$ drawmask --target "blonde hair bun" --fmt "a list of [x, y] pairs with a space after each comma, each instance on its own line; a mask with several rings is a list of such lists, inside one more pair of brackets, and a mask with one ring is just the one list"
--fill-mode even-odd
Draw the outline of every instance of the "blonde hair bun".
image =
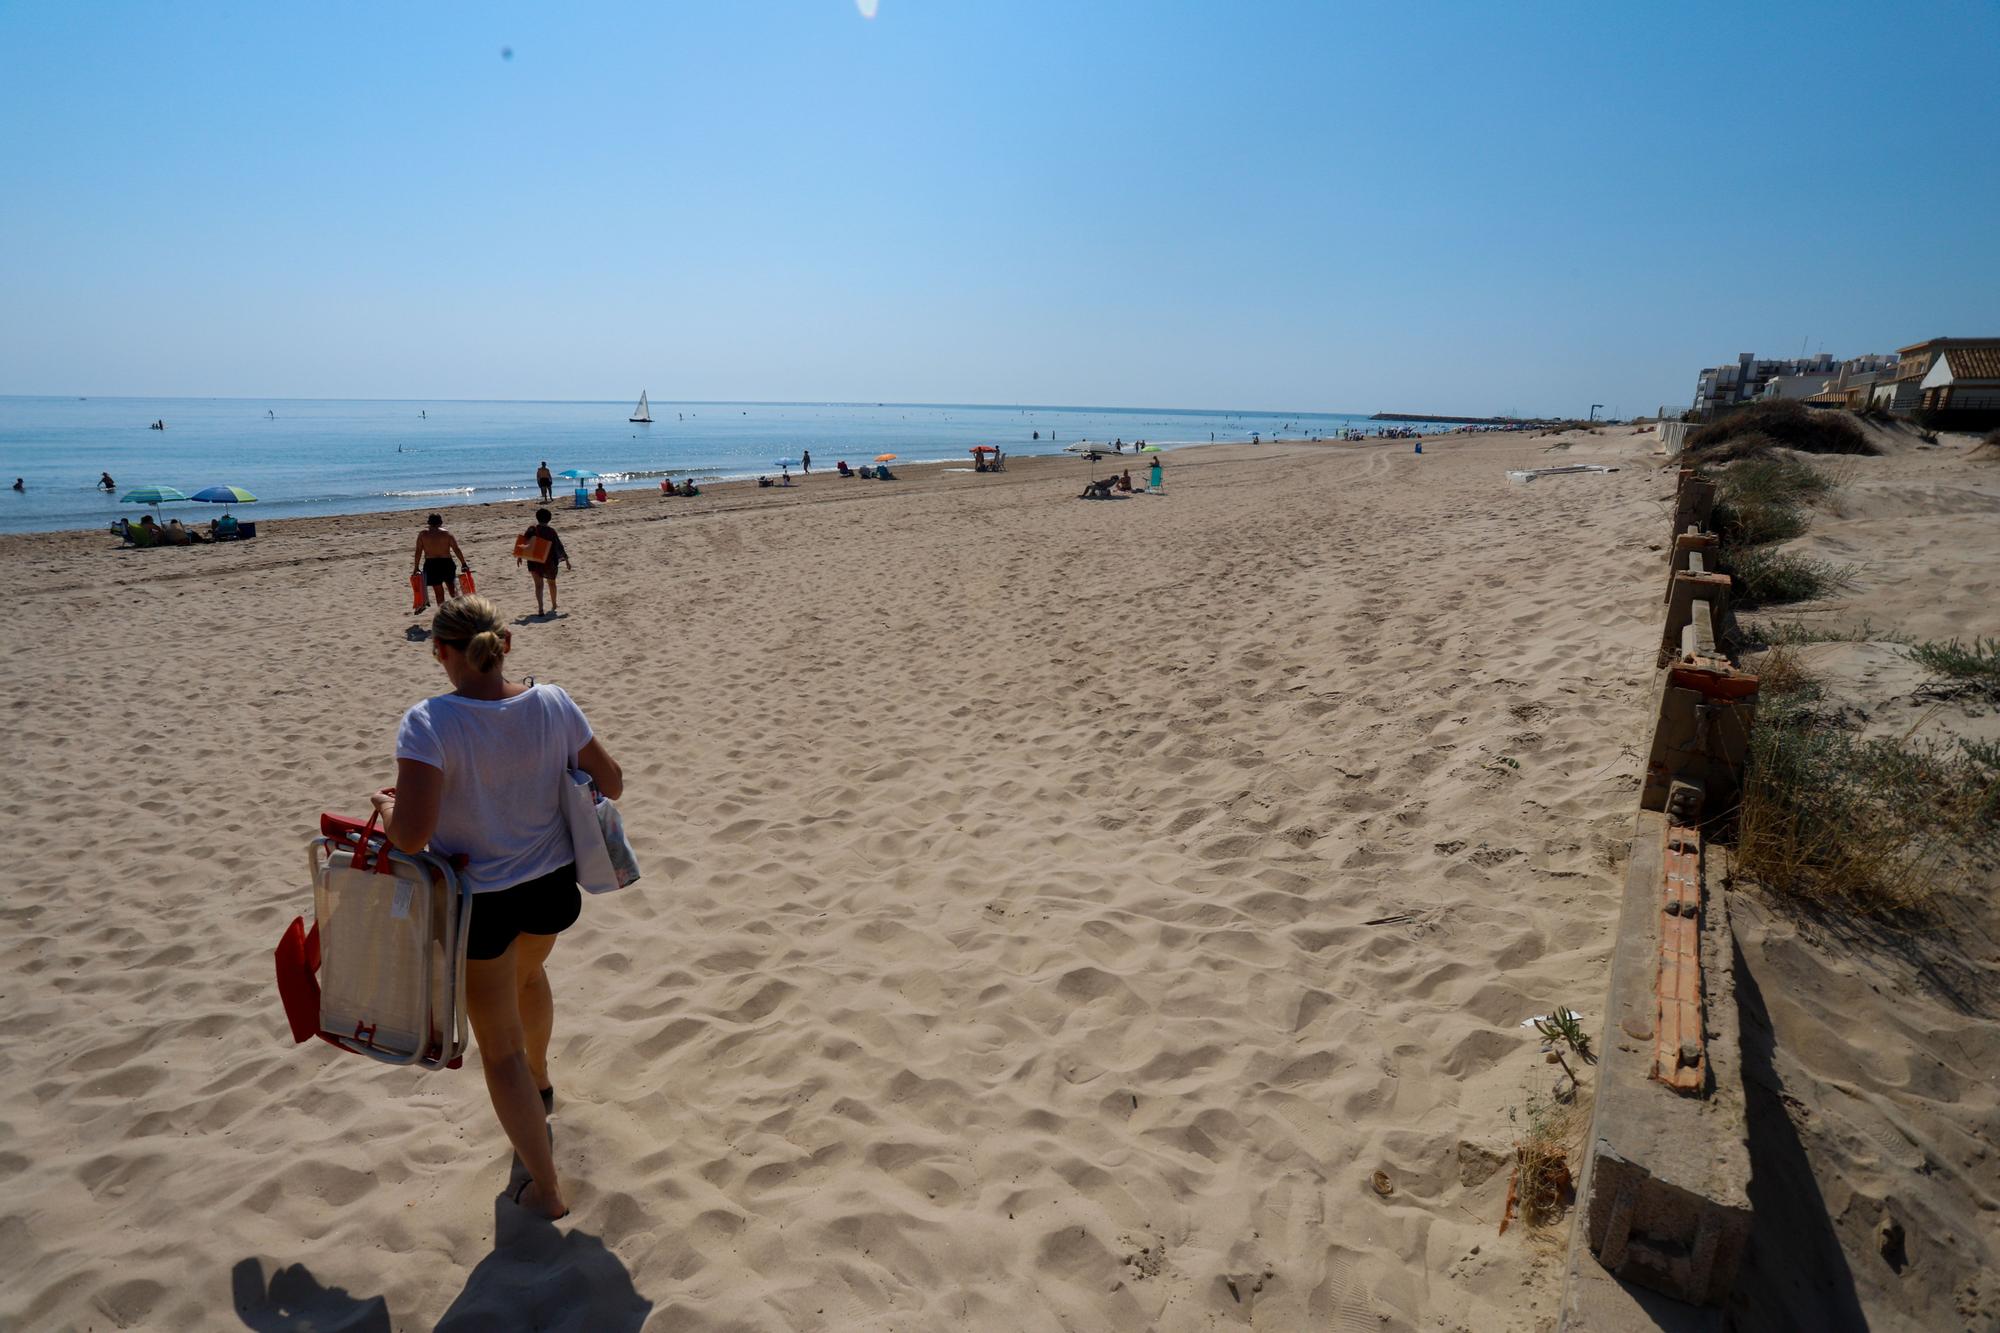
[[505, 640], [499, 611], [488, 599], [476, 595], [454, 597], [446, 602], [435, 613], [431, 626], [432, 639], [462, 645], [469, 665], [483, 673], [496, 669], [504, 658]]

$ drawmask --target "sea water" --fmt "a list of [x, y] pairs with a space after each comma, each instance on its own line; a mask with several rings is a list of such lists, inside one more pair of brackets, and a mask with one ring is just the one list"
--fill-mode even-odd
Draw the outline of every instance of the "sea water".
[[[1081, 440], [1182, 444], [1334, 434], [1379, 426], [1358, 416], [1321, 413], [957, 405], [651, 402], [652, 425], [629, 423], [630, 402], [304, 400], [0, 397], [0, 487], [22, 478], [25, 492], [0, 491], [0, 532], [92, 528], [147, 511], [118, 497], [140, 485], [163, 484], [188, 494], [215, 485], [241, 486], [259, 499], [235, 512], [255, 520], [393, 509], [426, 509], [534, 497], [536, 465], [596, 472], [610, 489], [656, 488], [661, 476], [701, 481], [775, 475], [810, 451], [815, 472], [895, 453], [899, 468], [934, 463], [969, 465], [972, 445], [998, 445], [1012, 456], [1052, 453]], [[222, 512], [215, 506], [170, 505], [192, 522]], [[116, 494], [94, 489], [103, 471], [113, 474]], [[558, 477], [557, 496], [565, 499], [575, 483]]]

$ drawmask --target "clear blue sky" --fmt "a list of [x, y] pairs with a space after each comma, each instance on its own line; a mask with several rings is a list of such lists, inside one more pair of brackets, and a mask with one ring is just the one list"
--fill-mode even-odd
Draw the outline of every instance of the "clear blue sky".
[[1355, 410], [1581, 412], [1596, 401], [1628, 414], [1688, 398], [1696, 370], [1739, 352], [1859, 354], [1939, 334], [2000, 334], [2000, 4], [1412, 4], [883, 0], [872, 22], [849, 0], [627, 4], [257, 3], [0, 5], [0, 393], [607, 398], [964, 401]]

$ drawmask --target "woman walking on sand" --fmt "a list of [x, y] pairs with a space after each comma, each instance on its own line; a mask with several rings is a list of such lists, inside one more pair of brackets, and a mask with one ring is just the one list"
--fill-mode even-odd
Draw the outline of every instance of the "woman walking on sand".
[[528, 1175], [511, 1196], [516, 1203], [553, 1220], [568, 1212], [546, 1124], [555, 1099], [547, 1058], [553, 1019], [552, 992], [544, 965], [559, 935], [581, 911], [572, 845], [560, 798], [570, 766], [589, 774], [600, 791], [615, 800], [622, 792], [622, 772], [566, 692], [554, 685], [526, 685], [506, 679], [501, 669], [512, 640], [492, 602], [470, 595], [445, 602], [431, 622], [431, 644], [453, 690], [409, 707], [398, 729], [396, 785], [372, 796], [386, 838], [400, 850], [468, 858], [463, 877], [474, 896], [467, 947], [466, 1004], [493, 1110]]
[[[523, 538], [525, 542], [543, 541], [547, 543], [545, 558], [525, 561], [533, 579], [538, 616], [557, 612], [557, 573], [558, 563], [573, 569], [561, 538], [550, 524], [551, 512], [544, 507], [535, 512], [536, 523], [528, 529]], [[547, 606], [544, 610], [544, 583], [547, 591]], [[517, 556], [517, 567], [524, 558]]]

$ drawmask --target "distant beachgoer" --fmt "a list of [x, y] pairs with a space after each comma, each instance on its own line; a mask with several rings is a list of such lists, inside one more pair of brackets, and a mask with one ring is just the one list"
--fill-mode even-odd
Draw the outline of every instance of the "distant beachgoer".
[[1129, 469], [1125, 469], [1118, 479], [1116, 489], [1122, 492], [1130, 493], [1133, 489], [1133, 484]]
[[102, 473], [97, 487], [107, 492], [115, 492], [115, 483], [111, 475], [107, 471]]
[[547, 1126], [555, 1095], [547, 1060], [554, 1005], [545, 965], [559, 934], [579, 919], [582, 904], [561, 794], [572, 766], [588, 774], [599, 791], [613, 800], [623, 795], [623, 773], [568, 693], [554, 685], [526, 685], [506, 679], [503, 669], [512, 638], [490, 600], [468, 596], [447, 603], [431, 621], [431, 650], [453, 686], [451, 692], [420, 701], [405, 711], [396, 735], [396, 784], [370, 795], [385, 837], [398, 849], [465, 858], [463, 875], [473, 897], [465, 954], [465, 1001], [494, 1113], [528, 1176], [511, 1196], [515, 1204], [554, 1221], [568, 1212]]
[[419, 531], [413, 556], [413, 573], [421, 572], [428, 591], [437, 606], [442, 606], [448, 598], [458, 596], [458, 563], [463, 563], [468, 570], [469, 563], [454, 536], [445, 529], [441, 515], [433, 513], [426, 519], [426, 527]]
[[1039, 439], [1039, 431], [1037, 430], [1031, 433], [1031, 439], [1038, 441]]
[[573, 569], [561, 538], [550, 524], [551, 514], [547, 508], [536, 510], [536, 522], [524, 535], [530, 539], [541, 538], [549, 543], [546, 561], [527, 561], [529, 571], [533, 578], [538, 614], [544, 614], [544, 584], [547, 592], [547, 612], [557, 611], [557, 580], [558, 564]]
[[540, 465], [536, 473], [536, 479], [540, 493], [540, 500], [549, 501], [553, 499], [553, 476], [545, 459]]
[[810, 475], [811, 457], [809, 451], [802, 451], [802, 472], [807, 475]]
[[25, 488], [24, 480], [18, 476], [12, 485], [11, 489], [16, 492], [25, 493]]
[[698, 496], [700, 492], [696, 486], [694, 479], [691, 477], [686, 480], [681, 493], [684, 497], [691, 498]]
[[789, 487], [792, 483], [790, 478], [788, 466], [781, 466], [781, 480], [779, 484]]
[[608, 494], [602, 482], [600, 481], [594, 492], [594, 500], [598, 503], [604, 503], [608, 501]]

